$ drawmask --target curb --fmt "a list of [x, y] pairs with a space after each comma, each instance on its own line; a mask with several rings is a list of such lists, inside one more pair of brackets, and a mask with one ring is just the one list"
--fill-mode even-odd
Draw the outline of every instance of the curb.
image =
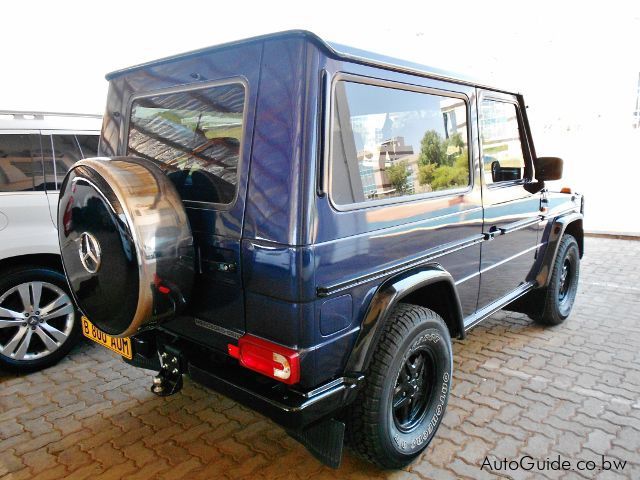
[[616, 239], [636, 241], [640, 241], [640, 233], [632, 232], [619, 232], [597, 231], [585, 231], [584, 234], [586, 237], [601, 238]]

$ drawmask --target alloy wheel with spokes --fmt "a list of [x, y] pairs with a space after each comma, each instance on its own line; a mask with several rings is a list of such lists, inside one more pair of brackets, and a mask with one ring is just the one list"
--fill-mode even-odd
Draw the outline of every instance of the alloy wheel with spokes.
[[384, 468], [400, 468], [406, 465], [424, 450], [435, 435], [444, 415], [449, 396], [453, 367], [451, 341], [449, 331], [442, 317], [432, 310], [416, 305], [399, 302], [385, 319], [380, 338], [366, 372], [364, 383], [356, 399], [345, 413], [347, 440], [356, 453]]
[[[536, 321], [545, 325], [560, 325], [570, 314], [576, 298], [580, 271], [580, 248], [575, 237], [569, 234], [564, 234], [560, 241], [552, 267], [550, 271], [550, 276], [548, 285], [539, 291], [537, 303], [543, 307], [539, 313], [535, 313], [533, 317]], [[535, 290], [532, 294], [536, 294]]]
[[570, 258], [565, 258], [560, 274], [558, 295], [560, 302], [564, 301], [571, 286], [571, 278], [572, 280], [571, 269], [572, 267]]
[[398, 374], [394, 391], [393, 404], [393, 417], [398, 429], [404, 432], [408, 432], [421, 422], [430, 400], [435, 371], [432, 358], [427, 350], [420, 349], [407, 358]]
[[34, 280], [16, 284], [0, 292], [0, 356], [13, 361], [26, 362], [41, 359], [50, 355], [58, 350], [61, 346], [67, 342], [72, 332], [75, 320], [75, 309], [70, 297], [62, 288], [48, 281]]

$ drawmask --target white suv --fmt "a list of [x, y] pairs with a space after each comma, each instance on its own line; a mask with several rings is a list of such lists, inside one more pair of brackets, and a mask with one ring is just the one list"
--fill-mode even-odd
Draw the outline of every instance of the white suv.
[[79, 338], [79, 318], [71, 298], [62, 268], [56, 230], [57, 216], [58, 189], [69, 167], [81, 158], [96, 156], [101, 122], [101, 116], [71, 114], [0, 111], [0, 369], [26, 372], [48, 367], [62, 358]]

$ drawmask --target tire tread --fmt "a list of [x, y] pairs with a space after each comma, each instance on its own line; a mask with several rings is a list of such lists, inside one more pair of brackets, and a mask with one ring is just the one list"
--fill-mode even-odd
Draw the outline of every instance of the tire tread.
[[378, 427], [377, 416], [379, 409], [379, 402], [380, 393], [387, 378], [390, 366], [403, 341], [412, 328], [427, 320], [435, 321], [444, 325], [443, 321], [439, 315], [426, 308], [410, 304], [399, 303], [388, 317], [383, 329], [364, 380], [364, 384], [357, 398], [349, 408], [347, 415], [347, 441], [355, 453], [362, 458], [384, 468], [398, 468], [404, 466], [407, 462], [399, 463], [387, 455], [378, 435]]
[[[554, 293], [554, 287], [559, 273], [562, 267], [566, 254], [574, 245], [577, 250], [578, 247], [576, 239], [570, 234], [565, 234], [561, 239], [553, 265], [550, 281], [546, 288], [542, 292], [542, 298], [544, 302], [544, 306], [541, 314], [534, 319], [541, 325], [552, 326], [558, 325], [563, 322], [565, 318], [560, 317], [556, 305], [557, 300]], [[575, 280], [579, 281], [579, 269]]]

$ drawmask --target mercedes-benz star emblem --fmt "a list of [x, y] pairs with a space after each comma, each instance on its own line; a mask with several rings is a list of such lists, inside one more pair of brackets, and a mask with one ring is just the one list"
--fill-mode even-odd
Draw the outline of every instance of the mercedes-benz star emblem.
[[80, 239], [79, 254], [81, 262], [87, 272], [93, 274], [97, 272], [101, 264], [101, 251], [100, 246], [96, 238], [92, 234], [85, 232], [81, 234]]

